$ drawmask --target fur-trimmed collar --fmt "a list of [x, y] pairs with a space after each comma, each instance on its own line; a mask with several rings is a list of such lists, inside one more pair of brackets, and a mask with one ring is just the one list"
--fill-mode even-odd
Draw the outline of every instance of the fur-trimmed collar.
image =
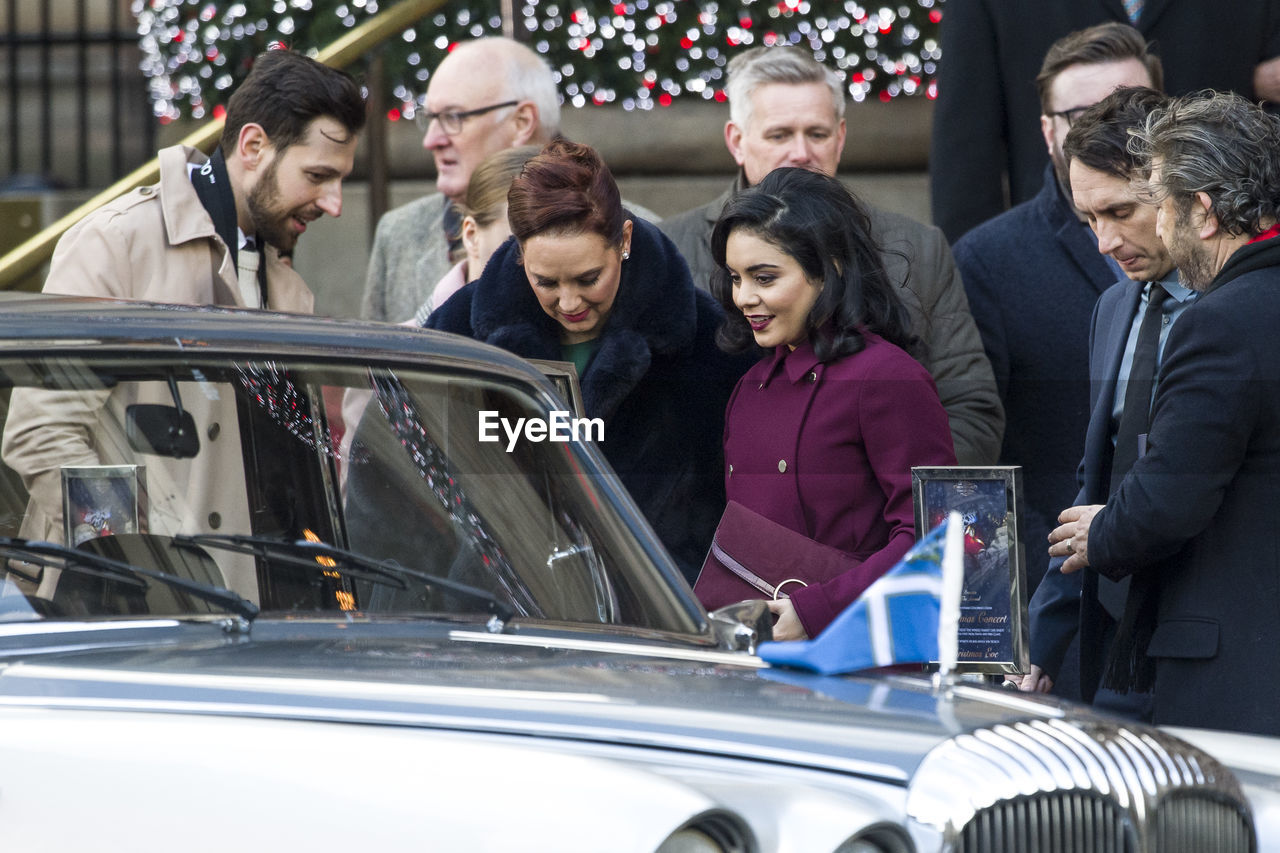
[[[672, 242], [647, 221], [630, 216], [634, 223], [629, 259], [624, 262], [621, 282], [596, 353], [581, 381], [585, 408], [589, 416], [608, 418], [648, 371], [654, 356], [667, 357], [692, 349], [697, 322], [696, 294], [687, 265]], [[474, 282], [470, 318], [473, 335], [478, 339], [506, 349], [527, 358], [562, 359], [558, 323], [541, 309], [518, 259], [518, 246], [511, 238], [492, 257], [479, 280]]]

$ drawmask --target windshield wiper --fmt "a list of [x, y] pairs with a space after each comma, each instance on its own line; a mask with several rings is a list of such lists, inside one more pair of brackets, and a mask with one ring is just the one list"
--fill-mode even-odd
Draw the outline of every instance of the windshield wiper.
[[[501, 633], [516, 613], [514, 608], [488, 591], [449, 579], [407, 568], [392, 560], [380, 560], [352, 551], [323, 543], [304, 540], [291, 541], [261, 536], [226, 534], [185, 534], [172, 537], [176, 545], [191, 545], [253, 555], [266, 559], [319, 571], [341, 571], [353, 577], [407, 589], [405, 578], [416, 580], [429, 587], [437, 587], [484, 605], [492, 617], [487, 627], [491, 633]], [[341, 569], [316, 562], [316, 558], [327, 559], [342, 565]]]
[[6, 552], [28, 563], [101, 578], [146, 589], [148, 584], [139, 578], [155, 580], [184, 591], [195, 597], [235, 614], [251, 623], [260, 611], [257, 605], [228, 589], [124, 562], [52, 542], [27, 540], [14, 537], [0, 537], [0, 552]]

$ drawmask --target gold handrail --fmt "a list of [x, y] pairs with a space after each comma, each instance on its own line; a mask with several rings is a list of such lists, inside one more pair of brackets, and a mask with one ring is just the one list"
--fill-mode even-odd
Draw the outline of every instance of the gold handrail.
[[[90, 212], [137, 187], [156, 182], [159, 172], [158, 159], [153, 158], [36, 234], [0, 258], [0, 289], [7, 289], [50, 258], [57, 242], [62, 235]], [[316, 60], [332, 67], [344, 68], [377, 45], [398, 34], [418, 20], [446, 4], [447, 0], [403, 0], [352, 29], [341, 37], [317, 52]], [[224, 122], [220, 117], [209, 122], [183, 139], [182, 144], [208, 152], [219, 139]]]

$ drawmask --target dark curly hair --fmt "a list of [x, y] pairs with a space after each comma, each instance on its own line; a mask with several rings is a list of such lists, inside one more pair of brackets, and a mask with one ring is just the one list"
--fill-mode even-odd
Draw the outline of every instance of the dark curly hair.
[[909, 316], [884, 267], [882, 250], [871, 234], [869, 218], [861, 203], [837, 179], [805, 169], [788, 167], [774, 170], [758, 184], [738, 194], [726, 205], [712, 233], [711, 246], [717, 269], [712, 273], [711, 292], [726, 310], [726, 318], [717, 334], [717, 343], [728, 352], [741, 352], [755, 344], [747, 319], [733, 303], [733, 288], [726, 265], [726, 246], [730, 233], [741, 228], [766, 240], [797, 261], [806, 276], [823, 287], [805, 322], [806, 333], [820, 361], [829, 361], [858, 352], [865, 344], [861, 330], [870, 330], [903, 349], [911, 350], [916, 341], [911, 329]]

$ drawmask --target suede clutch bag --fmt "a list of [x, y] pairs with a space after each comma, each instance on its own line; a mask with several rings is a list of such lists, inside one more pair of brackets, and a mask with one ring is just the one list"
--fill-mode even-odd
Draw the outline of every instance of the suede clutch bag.
[[795, 588], [825, 582], [858, 565], [860, 561], [854, 556], [811, 539], [763, 516], [734, 501], [729, 501], [716, 530], [713, 541], [694, 586], [694, 593], [708, 611], [747, 599], [786, 599]]

